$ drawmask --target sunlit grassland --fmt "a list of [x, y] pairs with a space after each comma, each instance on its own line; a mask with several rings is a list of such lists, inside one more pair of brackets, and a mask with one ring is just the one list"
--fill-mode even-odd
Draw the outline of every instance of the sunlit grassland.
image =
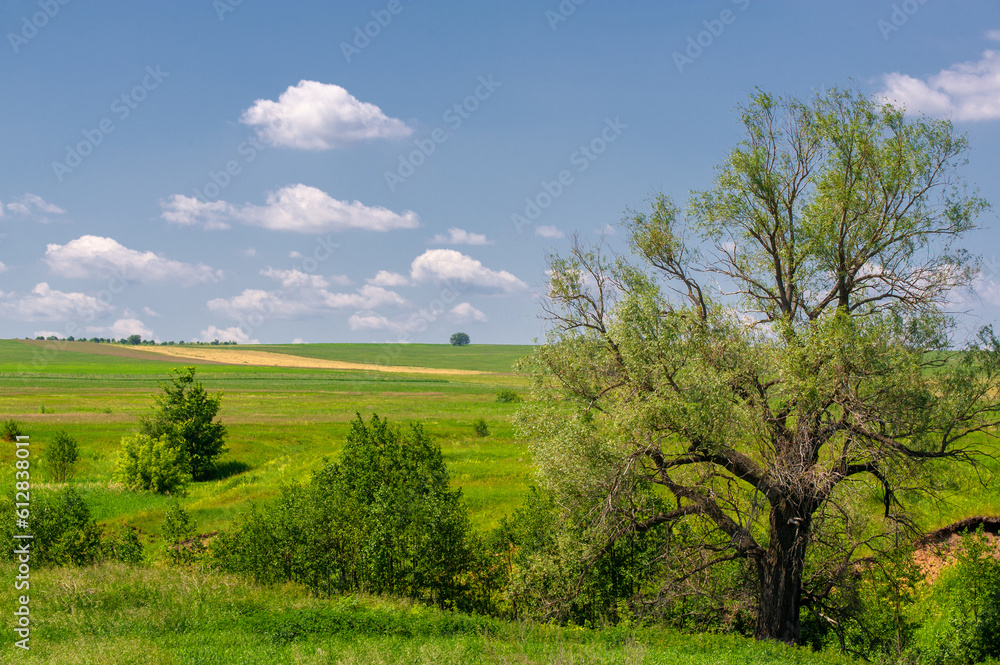
[[[244, 663], [248, 664], [403, 663], [568, 663], [759, 664], [850, 663], [846, 658], [725, 635], [688, 635], [666, 630], [626, 626], [596, 630], [506, 621], [441, 611], [408, 602], [359, 595], [328, 600], [309, 597], [303, 589], [292, 585], [264, 588], [240, 578], [207, 571], [162, 566], [140, 567], [105, 564], [86, 568], [39, 569], [31, 571], [31, 650], [10, 656], [14, 635], [8, 621], [3, 629], [5, 662], [88, 665]], [[0, 607], [13, 608], [18, 592], [10, 584], [0, 586]], [[12, 564], [1, 565], [3, 579], [12, 579], [15, 573]]]
[[[454, 485], [462, 489], [474, 526], [488, 529], [518, 505], [532, 479], [526, 446], [515, 441], [512, 417], [518, 405], [496, 403], [496, 392], [502, 387], [523, 389], [525, 379], [511, 374], [507, 360], [517, 356], [505, 347], [492, 347], [508, 369], [508, 374], [430, 375], [198, 364], [198, 378], [209, 391], [223, 391], [221, 419], [228, 427], [228, 451], [220, 460], [220, 479], [192, 484], [184, 503], [204, 532], [220, 529], [246, 508], [249, 501], [265, 501], [275, 496], [286, 483], [303, 482], [329, 458], [336, 458], [350, 424], [359, 412], [367, 420], [374, 412], [398, 424], [419, 423], [441, 445]], [[18, 371], [37, 357], [37, 347], [12, 340], [0, 341], [0, 419], [15, 418], [33, 439], [37, 459], [48, 439], [61, 428], [67, 430], [80, 442], [80, 458], [72, 480], [85, 492], [98, 520], [109, 525], [127, 523], [155, 536], [159, 531], [167, 500], [155, 495], [122, 492], [108, 486], [121, 436], [135, 431], [138, 417], [149, 410], [158, 384], [171, 369], [186, 366], [182, 359], [147, 360], [62, 351], [50, 355], [26, 373]], [[475, 436], [471, 422], [481, 416], [488, 422], [490, 433], [486, 438]], [[10, 475], [12, 450], [0, 452], [3, 476]], [[435, 351], [438, 357], [470, 348], [442, 346]], [[434, 353], [425, 349], [422, 354], [432, 363]]]

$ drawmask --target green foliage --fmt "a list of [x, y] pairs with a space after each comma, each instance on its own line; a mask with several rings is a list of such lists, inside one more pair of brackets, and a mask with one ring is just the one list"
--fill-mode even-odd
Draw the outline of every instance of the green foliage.
[[489, 436], [489, 430], [488, 425], [484, 418], [480, 417], [473, 422], [473, 429], [477, 436], [484, 437]]
[[[943, 354], [954, 330], [947, 304], [952, 291], [971, 284], [978, 261], [959, 247], [989, 204], [959, 185], [969, 143], [947, 122], [911, 116], [855, 92], [833, 89], [804, 101], [757, 93], [740, 110], [745, 135], [718, 169], [713, 188], [693, 194], [685, 212], [661, 194], [643, 212], [630, 212], [624, 222], [632, 254], [609, 255], [603, 247], [574, 246], [567, 257], [552, 257], [546, 310], [551, 326], [546, 342], [525, 365], [539, 392], [523, 409], [519, 435], [530, 441], [541, 481], [580, 536], [562, 548], [589, 561], [613, 542], [645, 530], [663, 531], [664, 598], [670, 603], [703, 571], [722, 564], [725, 577], [739, 580], [730, 563], [741, 558], [756, 563], [756, 637], [793, 642], [799, 640], [799, 608], [808, 597], [825, 597], [850, 571], [843, 563], [906, 520], [910, 496], [932, 486], [938, 460], [967, 461], [966, 445], [994, 427], [1000, 406], [1000, 341], [986, 328], [963, 352]], [[878, 492], [885, 519], [875, 522], [866, 496]], [[709, 280], [720, 276], [732, 285], [724, 295]], [[687, 522], [682, 557], [674, 535]]]
[[261, 582], [299, 581], [318, 594], [360, 591], [400, 595], [444, 606], [462, 606], [465, 584], [462, 580], [470, 559], [469, 523], [459, 492], [449, 489], [449, 479], [440, 450], [417, 424], [406, 434], [374, 415], [367, 425], [360, 416], [353, 422], [338, 463], [328, 463], [306, 484], [287, 487], [272, 508], [246, 513], [233, 531], [221, 535], [213, 550], [224, 569], [251, 575]]
[[175, 498], [170, 504], [164, 516], [163, 531], [168, 557], [175, 563], [189, 563], [198, 558], [203, 551], [202, 542], [195, 538], [197, 526], [196, 522]]
[[470, 339], [469, 335], [463, 332], [458, 332], [451, 335], [450, 341], [451, 345], [456, 346], [464, 346], [470, 344]]
[[924, 580], [924, 575], [914, 561], [914, 548], [902, 546], [858, 566], [855, 573], [834, 589], [826, 602], [818, 602], [803, 623], [803, 641], [817, 649], [824, 647], [838, 649], [872, 662], [903, 662], [912, 644], [914, 634], [922, 619], [914, 615], [912, 609]]
[[146, 434], [129, 435], [122, 438], [117, 461], [112, 477], [115, 482], [119, 483], [126, 489], [136, 491], [151, 491], [164, 494], [183, 494], [189, 477], [184, 451], [174, 432], [170, 431], [155, 438]]
[[976, 534], [964, 534], [955, 565], [944, 569], [926, 597], [913, 608], [913, 615], [921, 624], [914, 636], [914, 651], [920, 662], [932, 665], [963, 665], [983, 662], [988, 659], [1000, 659], [1000, 561], [990, 554], [991, 548], [980, 528]]
[[23, 436], [23, 433], [18, 422], [12, 419], [7, 419], [0, 426], [0, 438], [5, 442], [15, 442], [18, 436]]
[[495, 402], [500, 403], [519, 403], [523, 401], [523, 399], [520, 394], [510, 389], [500, 389], [497, 393]]
[[[30, 492], [30, 512], [27, 529], [19, 528], [15, 532], [13, 519], [3, 520], [4, 542], [12, 545], [3, 547], [2, 557], [7, 560], [16, 560], [13, 549], [28, 542], [30, 550], [30, 566], [61, 565], [86, 565], [97, 561], [102, 555], [101, 532], [92, 516], [89, 507], [79, 493], [73, 487], [68, 487], [59, 492], [53, 493], [35, 489]], [[0, 507], [6, 515], [13, 514], [14, 508], [5, 497]], [[34, 537], [29, 541], [15, 539], [14, 533], [29, 533]]]
[[110, 561], [116, 561], [128, 564], [139, 565], [145, 561], [144, 549], [139, 537], [137, 528], [129, 526], [125, 526], [114, 534], [105, 534], [102, 545], [103, 558]]
[[216, 458], [226, 450], [224, 443], [227, 429], [220, 422], [213, 422], [221, 406], [221, 393], [209, 394], [195, 378], [196, 367], [189, 367], [184, 371], [176, 371], [169, 381], [160, 382], [162, 394], [154, 397], [156, 403], [153, 414], [140, 419], [140, 432], [156, 439], [168, 435], [181, 441], [184, 460], [193, 479], [197, 481], [209, 478], [214, 470]]
[[71, 473], [74, 465], [78, 459], [78, 445], [76, 439], [63, 430], [59, 430], [44, 450], [44, 460], [55, 482], [64, 482]]

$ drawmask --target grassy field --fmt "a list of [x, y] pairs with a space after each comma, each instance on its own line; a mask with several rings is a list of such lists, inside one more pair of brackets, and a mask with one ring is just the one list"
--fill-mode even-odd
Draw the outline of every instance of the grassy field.
[[[454, 485], [461, 488], [475, 528], [487, 530], [520, 505], [533, 480], [527, 445], [515, 438], [512, 418], [519, 406], [495, 402], [501, 387], [524, 393], [527, 381], [510, 368], [531, 347], [419, 345], [279, 345], [247, 347], [211, 347], [221, 361], [243, 348], [317, 359], [423, 368], [479, 370], [480, 374], [431, 374], [252, 366], [178, 359], [118, 346], [0, 340], [0, 420], [14, 418], [31, 435], [33, 460], [38, 460], [47, 441], [61, 429], [78, 438], [81, 456], [73, 478], [102, 525], [113, 528], [125, 524], [138, 527], [155, 564], [142, 569], [105, 565], [91, 569], [33, 570], [33, 623], [40, 648], [18, 662], [75, 663], [325, 663], [329, 662], [692, 663], [792, 663], [849, 661], [722, 636], [687, 636], [651, 629], [590, 631], [505, 622], [446, 614], [404, 603], [364, 598], [317, 601], [297, 588], [263, 589], [217, 573], [169, 568], [157, 560], [163, 553], [160, 535], [168, 499], [154, 494], [123, 492], [108, 483], [121, 437], [133, 430], [171, 369], [193, 365], [208, 391], [223, 391], [221, 418], [228, 428], [227, 448], [217, 479], [193, 484], [183, 503], [204, 534], [225, 527], [252, 502], [268, 502], [285, 484], [306, 481], [327, 457], [337, 456], [352, 418], [378, 413], [395, 423], [420, 422], [441, 447]], [[940, 501], [918, 500], [921, 523], [928, 530], [975, 514], [1000, 514], [1000, 462], [989, 460], [977, 471], [949, 466], [940, 472]], [[0, 476], [10, 488], [14, 468], [11, 448], [0, 448]], [[477, 437], [471, 423], [480, 416], [488, 422], [490, 435]], [[0, 599], [4, 608], [14, 605], [12, 585], [2, 585]], [[49, 479], [33, 465], [33, 485]], [[869, 497], [874, 512], [880, 510], [880, 498]]]
[[[422, 345], [415, 354], [392, 360], [448, 369], [450, 352], [471, 358], [468, 369], [496, 367], [504, 373], [473, 375], [424, 375], [193, 363], [161, 357], [142, 358], [73, 351], [88, 345], [31, 344], [15, 340], [0, 341], [0, 419], [15, 418], [41, 446], [60, 428], [69, 431], [81, 444], [81, 458], [74, 476], [103, 524], [131, 523], [152, 536], [158, 533], [166, 503], [160, 496], [119, 492], [107, 486], [121, 436], [135, 430], [138, 417], [149, 409], [158, 384], [172, 368], [195, 365], [206, 390], [224, 392], [221, 420], [229, 427], [228, 453], [220, 459], [223, 478], [193, 485], [185, 504], [203, 531], [213, 531], [230, 522], [249, 500], [263, 501], [276, 494], [282, 484], [307, 480], [311, 472], [321, 466], [324, 457], [335, 457], [355, 413], [367, 418], [374, 412], [396, 423], [421, 422], [442, 447], [454, 484], [462, 489], [475, 526], [489, 528], [518, 505], [532, 478], [525, 446], [515, 441], [511, 419], [517, 405], [495, 403], [496, 392], [501, 388], [522, 389], [523, 379], [512, 374], [510, 364], [531, 347], [479, 347], [475, 355], [467, 354], [468, 347]], [[350, 345], [374, 348], [373, 355], [359, 359], [344, 351], [342, 359], [366, 363], [396, 345]], [[472, 420], [485, 417], [491, 434], [485, 438], [474, 435]], [[333, 358], [332, 345], [317, 345], [317, 355]], [[9, 470], [12, 451], [3, 450], [0, 461]], [[142, 354], [142, 350], [111, 348], [133, 356]], [[287, 346], [300, 352], [311, 347]], [[213, 347], [223, 352], [238, 347]]]
[[[11, 655], [11, 630], [5, 627], [1, 661], [55, 665], [95, 665], [315, 664], [338, 663], [379, 664], [422, 663], [429, 665], [487, 663], [543, 664], [640, 663], [672, 665], [850, 663], [849, 659], [724, 635], [687, 635], [658, 629], [621, 627], [600, 631], [513, 622], [450, 613], [405, 602], [360, 596], [319, 601], [295, 586], [260, 588], [243, 579], [205, 571], [155, 567], [140, 568], [109, 564], [81, 569], [50, 569], [33, 572], [31, 651]], [[11, 584], [0, 587], [0, 606], [7, 608], [16, 605]], [[13, 567], [0, 567], [5, 580], [14, 577]]]

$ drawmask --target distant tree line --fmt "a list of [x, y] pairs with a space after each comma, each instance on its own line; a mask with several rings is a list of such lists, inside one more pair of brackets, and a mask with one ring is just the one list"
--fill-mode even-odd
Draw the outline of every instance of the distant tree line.
[[[215, 338], [212, 342], [194, 341], [186, 342], [182, 340], [177, 342], [173, 341], [163, 341], [157, 342], [153, 340], [143, 340], [140, 335], [135, 334], [120, 339], [99, 337], [83, 338], [76, 339], [73, 335], [66, 338], [51, 335], [46, 337], [39, 335], [33, 339], [40, 341], [67, 341], [71, 342], [76, 341], [98, 343], [108, 343], [126, 345], [158, 345], [162, 346], [173, 345], [238, 345], [237, 341], [221, 341]], [[24, 339], [30, 339], [28, 336]]]

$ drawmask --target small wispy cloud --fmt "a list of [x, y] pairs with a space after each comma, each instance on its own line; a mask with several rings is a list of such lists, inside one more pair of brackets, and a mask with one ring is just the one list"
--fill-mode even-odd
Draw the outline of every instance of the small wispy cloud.
[[436, 234], [431, 241], [432, 244], [472, 245], [483, 245], [494, 244], [483, 234], [471, 233], [462, 229], [455, 227], [448, 228], [448, 235], [440, 234]]

